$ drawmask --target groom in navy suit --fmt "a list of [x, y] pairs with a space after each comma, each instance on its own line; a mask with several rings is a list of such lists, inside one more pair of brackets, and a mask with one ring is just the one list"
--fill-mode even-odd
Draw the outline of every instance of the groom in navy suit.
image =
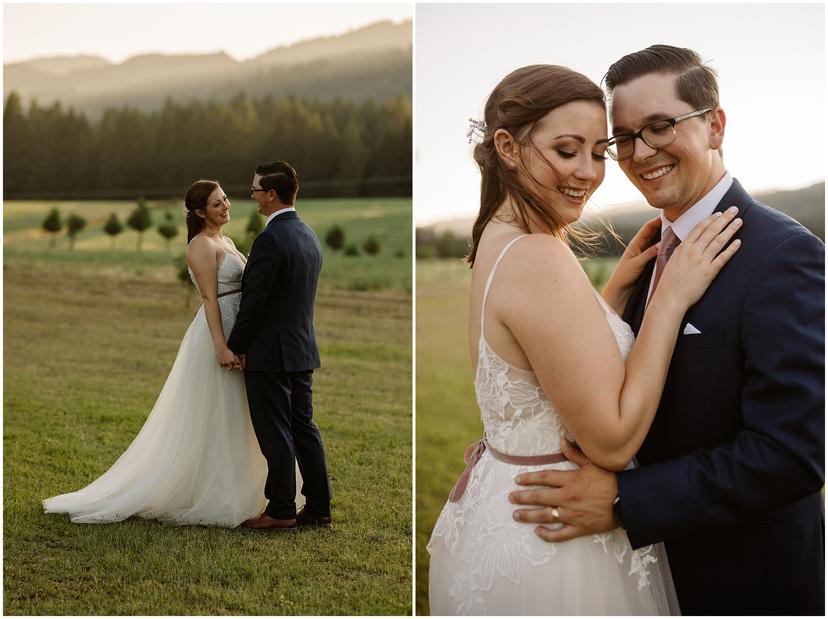
[[[312, 371], [321, 366], [313, 322], [316, 288], [322, 261], [321, 245], [314, 232], [298, 217], [294, 204], [299, 185], [296, 171], [287, 162], [277, 161], [257, 166], [251, 191], [260, 212], [268, 218], [264, 230], [254, 239], [242, 280], [242, 296], [236, 321], [228, 340], [228, 346], [239, 358], [244, 368], [246, 389], [253, 426], [268, 468], [265, 492], [268, 504], [263, 514], [244, 523], [245, 527], [257, 529], [290, 529], [305, 525], [330, 526], [330, 492], [326, 460], [320, 434], [312, 418]], [[297, 462], [303, 478], [302, 494], [307, 498], [305, 506], [297, 515], [295, 503], [296, 487], [295, 467]]]
[[[518, 477], [518, 483], [549, 487], [513, 493], [512, 502], [546, 507], [518, 510], [515, 517], [524, 522], [565, 523], [559, 530], [537, 529], [543, 539], [556, 542], [624, 526], [634, 548], [664, 541], [682, 614], [824, 614], [824, 511], [821, 491], [824, 479], [824, 244], [794, 220], [754, 200], [726, 170], [721, 156], [726, 116], [719, 105], [716, 75], [692, 50], [657, 45], [626, 56], [611, 66], [606, 77], [616, 156], [623, 171], [653, 207], [662, 210], [661, 250], [683, 239], [699, 220], [735, 205], [739, 208], [741, 248], [683, 320], [657, 415], [637, 458], [640, 468], [614, 474], [590, 464], [575, 450], [564, 445], [564, 453], [583, 466], [576, 472], [545, 471]], [[637, 334], [656, 278], [653, 261], [643, 272], [627, 304], [624, 317]]]

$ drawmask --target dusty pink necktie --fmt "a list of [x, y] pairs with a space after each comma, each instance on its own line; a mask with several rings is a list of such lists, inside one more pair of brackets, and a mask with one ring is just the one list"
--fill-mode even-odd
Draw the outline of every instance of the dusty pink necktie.
[[662, 275], [664, 269], [672, 254], [681, 241], [675, 234], [669, 226], [662, 236], [656, 260], [655, 274], [648, 301], [649, 303]]

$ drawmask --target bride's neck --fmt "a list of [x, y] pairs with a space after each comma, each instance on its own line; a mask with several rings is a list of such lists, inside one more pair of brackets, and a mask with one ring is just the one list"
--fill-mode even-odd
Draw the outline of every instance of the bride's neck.
[[224, 226], [215, 226], [205, 223], [202, 228], [202, 234], [211, 238], [219, 239], [223, 237], [222, 231]]
[[554, 231], [549, 230], [548, 226], [537, 220], [531, 212], [526, 212], [526, 218], [528, 222], [524, 220], [511, 198], [507, 197], [493, 215], [492, 220], [497, 221], [511, 225], [519, 229], [525, 233], [536, 233], [555, 234]]

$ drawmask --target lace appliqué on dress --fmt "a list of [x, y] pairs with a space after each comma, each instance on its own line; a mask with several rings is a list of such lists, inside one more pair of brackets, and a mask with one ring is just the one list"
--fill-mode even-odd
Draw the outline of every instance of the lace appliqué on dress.
[[517, 455], [537, 455], [558, 452], [560, 441], [567, 431], [560, 418], [555, 412], [542, 389], [532, 373], [509, 365], [492, 350], [485, 338], [481, 336], [479, 343], [478, 368], [475, 383], [477, 400], [488, 441], [497, 449], [505, 453]]
[[[556, 553], [555, 545], [547, 543], [534, 535], [534, 528], [515, 521], [511, 516], [513, 506], [507, 498], [512, 486], [499, 491], [493, 487], [494, 469], [490, 466], [493, 459], [489, 452], [485, 452], [472, 473], [465, 493], [458, 503], [448, 503], [434, 528], [428, 550], [441, 539], [451, 554], [455, 551], [463, 534], [463, 524], [474, 522], [483, 524], [475, 529], [473, 538], [464, 540], [468, 571], [455, 574], [449, 588], [449, 596], [457, 602], [457, 614], [486, 614], [485, 597], [480, 594], [491, 590], [497, 579], [502, 578], [516, 584], [520, 582], [521, 566], [527, 562], [536, 567], [549, 561]], [[538, 469], [530, 467], [513, 466], [512, 475]]]
[[601, 543], [605, 554], [612, 554], [619, 563], [623, 564], [626, 555], [631, 552], [629, 576], [638, 576], [638, 590], [641, 590], [650, 584], [649, 579], [650, 572], [646, 567], [651, 563], [658, 562], [653, 553], [653, 548], [652, 544], [633, 551], [626, 535], [622, 529], [616, 529], [606, 533], [593, 535], [593, 543]]
[[[219, 260], [217, 270], [217, 290], [219, 294], [241, 288], [241, 281], [245, 265], [241, 258], [237, 254], [225, 253]], [[217, 299], [221, 310], [222, 328], [226, 339], [230, 334], [233, 328], [241, 299], [241, 293], [223, 296]], [[197, 281], [191, 269], [187, 267], [190, 277], [196, 289], [200, 293]], [[203, 312], [203, 305], [198, 311]]]

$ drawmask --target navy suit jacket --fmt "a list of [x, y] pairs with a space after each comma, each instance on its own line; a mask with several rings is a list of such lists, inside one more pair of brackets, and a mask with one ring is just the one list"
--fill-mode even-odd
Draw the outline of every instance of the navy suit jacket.
[[[697, 304], [690, 308], [680, 325], [690, 323], [702, 333], [678, 336], [657, 416], [637, 457], [640, 468], [618, 474], [620, 516], [635, 548], [664, 540], [683, 614], [824, 614], [824, 514], [821, 493], [824, 477], [824, 244], [796, 221], [752, 199], [735, 180], [715, 210], [737, 205], [744, 223], [738, 235], [743, 244]], [[642, 275], [623, 316], [637, 334], [641, 323], [653, 262]]]
[[237, 354], [246, 354], [246, 371], [289, 372], [309, 371], [321, 366], [313, 322], [315, 297], [322, 260], [321, 245], [313, 230], [300, 219], [295, 211], [288, 211], [272, 219], [262, 232], [254, 239], [242, 279], [242, 296], [236, 321], [228, 340], [228, 347]]

